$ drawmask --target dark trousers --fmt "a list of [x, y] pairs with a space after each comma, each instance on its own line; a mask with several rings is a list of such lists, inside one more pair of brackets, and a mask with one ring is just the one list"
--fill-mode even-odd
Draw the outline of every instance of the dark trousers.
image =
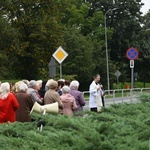
[[102, 100], [102, 106], [105, 107], [104, 98], [104, 96], [101, 96]]
[[93, 108], [90, 108], [91, 111], [96, 112], [97, 112], [97, 107]]

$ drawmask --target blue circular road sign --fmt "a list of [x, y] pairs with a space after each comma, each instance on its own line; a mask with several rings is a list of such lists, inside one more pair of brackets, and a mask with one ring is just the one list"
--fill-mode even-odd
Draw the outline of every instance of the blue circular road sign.
[[138, 57], [138, 53], [139, 53], [137, 49], [132, 47], [130, 48], [126, 51], [126, 57], [130, 60], [136, 60]]

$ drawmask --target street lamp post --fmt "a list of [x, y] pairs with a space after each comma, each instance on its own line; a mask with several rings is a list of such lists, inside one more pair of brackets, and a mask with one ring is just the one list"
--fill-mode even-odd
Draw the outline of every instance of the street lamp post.
[[108, 58], [109, 60], [108, 55], [108, 49], [107, 36], [107, 21], [106, 23], [107, 18], [106, 17], [108, 12], [111, 12], [117, 9], [118, 8], [113, 8], [115, 9], [110, 9], [106, 11], [104, 16], [105, 26], [105, 39], [106, 53], [106, 58], [107, 72], [107, 81], [108, 89], [108, 93], [110, 93], [110, 87], [109, 74], [109, 69]]

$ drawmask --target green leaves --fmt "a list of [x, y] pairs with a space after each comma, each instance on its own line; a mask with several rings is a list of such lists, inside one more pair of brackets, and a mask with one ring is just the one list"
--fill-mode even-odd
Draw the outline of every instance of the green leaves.
[[[137, 70], [142, 80], [148, 80], [149, 72], [148, 67], [142, 67], [144, 63], [149, 64], [149, 34], [148, 30], [149, 24], [149, 11], [143, 18], [141, 15], [140, 9], [143, 4], [139, 1], [134, 1], [128, 0], [124, 1], [120, 0], [115, 1], [115, 4], [112, 4], [112, 0], [88, 0], [84, 1], [80, 0], [49, 0], [45, 1], [41, 0], [24, 0], [20, 1], [16, 0], [6, 0], [0, 2], [0, 35], [1, 33], [0, 42], [0, 50], [7, 55], [7, 60], [11, 60], [11, 65], [9, 65], [12, 70], [17, 78], [35, 79], [39, 78], [48, 78], [48, 63], [52, 55], [57, 48], [61, 46], [67, 51], [69, 55], [63, 64], [65, 68], [63, 74], [66, 75], [75, 75], [86, 87], [90, 84], [88, 83], [92, 78], [93, 74], [100, 73], [102, 77], [102, 82], [106, 84], [106, 61], [104, 19], [105, 13], [109, 10], [116, 8], [116, 10], [108, 12], [106, 16], [107, 26], [108, 48], [110, 75], [110, 81], [113, 82], [115, 77], [113, 74], [118, 67], [124, 77], [121, 77], [122, 81], [128, 78], [129, 71], [127, 59], [125, 57], [126, 49], [132, 46], [137, 47], [140, 51], [140, 61]], [[141, 75], [146, 69], [145, 76]], [[145, 29], [145, 33], [139, 32]], [[58, 69], [56, 74], [60, 74]], [[24, 66], [24, 68], [18, 67], [19, 66]], [[9, 74], [7, 70], [5, 74]], [[84, 82], [88, 84], [86, 86]], [[3, 78], [7, 76], [2, 76]]]
[[[113, 105], [109, 108], [105, 108], [101, 113], [96, 113], [87, 111], [77, 114], [73, 117], [69, 117], [61, 115], [48, 114], [44, 116], [34, 113], [32, 114], [36, 121], [29, 123], [21, 123], [17, 122], [13, 124], [0, 124], [0, 144], [2, 150], [13, 149], [19, 150], [20, 148], [24, 150], [29, 149], [47, 149], [49, 146], [52, 149], [56, 149], [67, 150], [65, 149], [79, 150], [82, 148], [83, 150], [92, 149], [96, 150], [103, 149], [119, 150], [122, 149], [148, 149], [150, 130], [149, 131], [150, 119], [149, 121], [150, 110], [149, 112], [150, 103], [140, 103], [136, 104], [125, 104]], [[42, 132], [38, 131], [36, 126], [38, 118], [43, 118], [47, 124], [43, 128]]]
[[150, 102], [150, 94], [148, 93], [144, 93], [140, 94], [138, 98], [138, 99], [141, 101], [139, 102], [146, 103]]

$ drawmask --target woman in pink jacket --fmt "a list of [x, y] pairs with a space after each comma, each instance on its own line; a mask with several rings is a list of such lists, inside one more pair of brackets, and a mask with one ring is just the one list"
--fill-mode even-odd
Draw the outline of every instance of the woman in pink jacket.
[[67, 86], [63, 86], [62, 91], [63, 94], [60, 96], [62, 102], [64, 107], [63, 109], [63, 113], [64, 115], [73, 116], [73, 109], [74, 111], [77, 107], [75, 99], [70, 93], [70, 88]]
[[16, 120], [16, 113], [15, 111], [19, 108], [19, 104], [16, 98], [13, 93], [10, 93], [10, 84], [7, 82], [3, 83], [2, 83], [0, 87], [0, 123], [15, 122]]

